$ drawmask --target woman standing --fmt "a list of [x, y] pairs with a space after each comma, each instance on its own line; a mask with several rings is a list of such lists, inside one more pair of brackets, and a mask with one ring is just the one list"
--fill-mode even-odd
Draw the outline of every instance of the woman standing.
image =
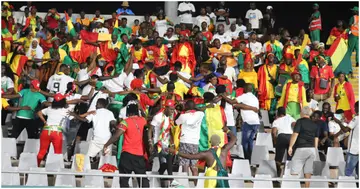
[[153, 26], [154, 26], [156, 30], [159, 34], [160, 37], [164, 37], [165, 33], [166, 34], [168, 26], [173, 26], [173, 24], [168, 18], [164, 16], [162, 12], [160, 12], [157, 16], [157, 20], [156, 18], [153, 22]]
[[253, 64], [251, 60], [249, 60], [244, 63], [244, 70], [241, 71], [238, 76], [238, 79], [242, 79], [247, 83], [249, 83], [253, 85], [253, 89], [258, 90], [258, 75], [255, 71], [253, 67]]
[[[40, 148], [39, 152], [37, 156], [38, 166], [40, 163], [44, 157], [51, 143], [53, 144], [55, 154], [62, 154], [62, 141], [63, 143], [62, 125], [65, 124], [68, 117], [68, 113], [66, 99], [64, 95], [57, 93], [54, 97], [54, 101], [52, 102], [51, 107], [46, 108], [38, 112], [37, 114], [44, 125], [43, 129], [40, 135]], [[45, 120], [44, 116], [47, 116], [47, 119]]]
[[339, 83], [335, 85], [334, 96], [334, 97], [336, 104], [336, 110], [342, 109], [344, 111], [345, 121], [345, 122], [349, 123], [352, 119], [355, 113], [354, 109], [355, 99], [353, 88], [350, 82], [348, 82], [344, 73], [339, 73], [338, 75], [338, 79]]

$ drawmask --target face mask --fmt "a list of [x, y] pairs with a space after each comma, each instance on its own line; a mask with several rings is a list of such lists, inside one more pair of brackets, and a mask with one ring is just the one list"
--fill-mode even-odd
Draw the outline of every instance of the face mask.
[[334, 117], [339, 120], [342, 120], [342, 115], [340, 114], [334, 114]]

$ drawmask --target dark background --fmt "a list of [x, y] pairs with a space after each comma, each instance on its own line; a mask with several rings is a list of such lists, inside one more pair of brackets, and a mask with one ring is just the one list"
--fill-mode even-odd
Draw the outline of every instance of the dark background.
[[[311, 15], [313, 11], [312, 6], [314, 2], [256, 2], [257, 7], [264, 14], [267, 6], [271, 5], [276, 16], [275, 28], [283, 27], [289, 30], [291, 35], [297, 35], [300, 29], [304, 28], [308, 32], [308, 19]], [[347, 23], [352, 15], [351, 8], [360, 4], [356, 1], [350, 2], [346, 1], [332, 2], [320, 1], [322, 2], [317, 2], [319, 5], [322, 18], [323, 29], [321, 36], [322, 41], [325, 42], [330, 32], [331, 28], [335, 26], [338, 19], [343, 20]], [[85, 2], [87, 1], [67, 2], [50, 1], [48, 2], [32, 2], [32, 5], [36, 6], [39, 12], [46, 12], [50, 8], [56, 8], [60, 13], [71, 7], [76, 14], [83, 10], [87, 13], [94, 13], [98, 8], [102, 14], [110, 14], [121, 6], [122, 1], [114, 2]], [[151, 2], [147, 1], [141, 2], [130, 2], [130, 9], [137, 15], [151, 14], [156, 12], [156, 7], [160, 7], [164, 10], [164, 2]], [[240, 1], [242, 2], [226, 2], [226, 7], [230, 8], [230, 18], [239, 17], [244, 18], [247, 10], [249, 9], [249, 2]], [[210, 6], [215, 9], [219, 3], [216, 2], [192, 2], [194, 5], [198, 16], [201, 7]], [[17, 11], [21, 6], [26, 5], [26, 2], [11, 2]]]

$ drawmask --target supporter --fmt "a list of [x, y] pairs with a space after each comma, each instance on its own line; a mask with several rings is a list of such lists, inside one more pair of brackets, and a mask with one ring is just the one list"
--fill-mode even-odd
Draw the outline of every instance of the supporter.
[[76, 22], [79, 26], [77, 27], [79, 27], [78, 31], [82, 29], [84, 26], [89, 27], [90, 23], [90, 20], [86, 17], [85, 16], [85, 12], [83, 11], [80, 12], [80, 18], [79, 16], [76, 20]]
[[237, 80], [236, 73], [235, 69], [232, 67], [227, 66], [227, 62], [225, 61], [227, 61], [226, 57], [222, 57], [219, 63], [219, 68], [223, 68], [224, 70], [224, 71], [223, 75], [227, 77], [227, 79], [231, 82], [229, 83], [233, 83]]
[[169, 47], [167, 48], [172, 48], [174, 46], [176, 41], [179, 40], [177, 35], [174, 34], [174, 28], [170, 27], [167, 30], [167, 31], [164, 36], [165, 37], [163, 38], [169, 42], [167, 46]]
[[23, 45], [25, 52], [27, 52], [30, 47], [31, 44], [33, 39], [34, 39], [35, 35], [34, 37], [34, 32], [32, 30], [28, 29], [25, 32], [25, 37], [22, 37], [16, 41], [14, 42], [21, 45]]
[[132, 33], [132, 29], [131, 28], [127, 26], [127, 18], [123, 17], [121, 20], [121, 27], [120, 25], [117, 29], [119, 30], [114, 29], [114, 33], [115, 31], [118, 35], [118, 40], [122, 40], [121, 39], [122, 34], [126, 34], [129, 39]]
[[[273, 143], [276, 149], [275, 152], [275, 158], [277, 170], [277, 176], [280, 177], [281, 175], [281, 166], [284, 154], [288, 148], [289, 147], [291, 135], [293, 134], [293, 129], [296, 123], [296, 120], [292, 117], [290, 115], [286, 114], [286, 109], [280, 106], [277, 110], [277, 116], [273, 123], [272, 122], [272, 127], [271, 134], [272, 132]], [[286, 156], [289, 158], [287, 158], [289, 161], [290, 157], [291, 156]]]
[[31, 43], [31, 47], [30, 45], [28, 52], [27, 50], [26, 56], [31, 60], [36, 61], [42, 60], [43, 54], [44, 56], [43, 49], [40, 47], [39, 42], [37, 39], [33, 39]]
[[359, 168], [358, 164], [359, 160], [358, 153], [359, 155], [359, 135], [358, 137], [359, 131], [359, 124], [358, 120], [359, 108], [359, 101], [357, 101], [354, 105], [356, 114], [352, 121], [351, 121], [346, 128], [340, 121], [335, 118], [334, 119], [336, 123], [338, 123], [341, 128], [342, 132], [346, 133], [350, 132], [349, 138], [348, 149], [346, 159], [345, 176], [352, 176], [355, 168], [356, 170], [356, 174], [358, 178], [359, 172]]
[[192, 15], [196, 12], [195, 10], [195, 6], [191, 3], [187, 1], [183, 1], [185, 2], [180, 3], [177, 10], [178, 12], [178, 14], [181, 20], [180, 19], [180, 23], [185, 24], [185, 25], [187, 29], [191, 29], [193, 26]]
[[296, 69], [300, 72], [302, 81], [304, 82], [305, 86], [305, 87], [307, 90], [310, 86], [310, 73], [308, 63], [302, 57], [300, 53], [300, 49], [296, 49], [294, 55], [297, 64], [298, 64]]
[[232, 40], [233, 40], [237, 39], [238, 35], [239, 35], [239, 33], [236, 29], [236, 25], [237, 24], [233, 23], [230, 25], [230, 31], [229, 29], [226, 33], [225, 31], [225, 35], [226, 35], [230, 36]]
[[[56, 9], [54, 8], [49, 10], [46, 17], [45, 18], [45, 22], [47, 22], [47, 28], [50, 29], [54, 29], [58, 28], [59, 20], [60, 20], [60, 16]], [[72, 11], [72, 9], [69, 9], [68, 12], [69, 15], [72, 20], [75, 20], [71, 17]], [[70, 14], [69, 12], [70, 10]]]
[[282, 43], [281, 43], [275, 39], [275, 35], [274, 33], [270, 33], [270, 40], [266, 42], [265, 43], [263, 46], [263, 52], [267, 53], [271, 53], [275, 55], [275, 62], [279, 62], [282, 58], [282, 56], [283, 48], [284, 48]]
[[265, 110], [269, 111], [269, 118], [271, 119], [275, 116], [276, 104], [275, 91], [274, 89], [277, 84], [277, 80], [278, 68], [274, 63], [275, 56], [271, 53], [269, 53], [268, 55], [267, 53], [267, 58], [265, 61], [265, 65], [261, 66], [258, 71], [257, 76], [259, 83], [259, 98], [260, 108], [262, 108]]
[[[230, 138], [230, 141], [222, 147], [219, 147], [219, 146], [221, 142], [221, 138], [216, 134], [212, 135], [210, 139], [210, 145], [211, 143], [210, 149], [196, 154], [187, 154], [180, 152], [178, 152], [172, 148], [170, 148], [170, 152], [178, 155], [181, 157], [188, 159], [201, 160], [205, 160], [207, 169], [206, 168], [205, 176], [214, 176], [218, 174], [218, 171], [226, 171], [225, 169], [226, 165], [227, 155], [228, 154], [230, 149], [235, 145], [236, 141], [236, 136], [227, 127], [223, 127], [223, 132], [229, 134]], [[206, 179], [204, 185], [205, 188], [214, 188], [218, 186], [217, 182], [219, 181], [214, 179], [215, 180]], [[229, 183], [225, 179], [225, 186], [220, 186], [223, 187], [229, 187]], [[214, 168], [217, 166], [219, 169]]]
[[263, 17], [263, 22], [262, 26], [266, 29], [266, 33], [270, 32], [274, 32], [273, 31], [275, 27], [274, 27], [276, 20], [276, 18], [273, 11], [273, 7], [269, 5], [269, 6], [266, 7], [266, 13], [263, 15], [264, 19]]
[[[233, 105], [227, 102], [226, 103], [226, 99], [222, 99], [217, 103], [222, 107], [224, 107], [224, 110], [226, 118], [226, 126], [234, 133], [236, 133], [235, 118], [234, 119]], [[235, 98], [231, 96], [232, 91], [228, 91], [228, 86], [221, 84], [219, 84], [216, 88], [216, 92], [218, 96], [223, 97], [221, 96], [225, 96], [229, 99], [234, 100]]]
[[93, 159], [102, 149], [105, 149], [104, 152], [105, 155], [111, 155], [111, 150], [106, 148], [109, 146], [108, 140], [111, 138], [111, 134], [110, 130], [112, 127], [116, 127], [116, 120], [112, 112], [107, 109], [106, 110], [107, 104], [107, 103], [106, 99], [100, 98], [96, 101], [96, 110], [91, 112], [87, 112], [86, 117], [81, 117], [75, 113], [71, 112], [68, 114], [79, 120], [85, 122], [89, 122], [87, 123], [93, 122], [94, 134], [94, 135], [90, 143], [87, 155], [88, 156]]
[[349, 42], [348, 44], [349, 52], [351, 52], [355, 51], [356, 53], [356, 67], [358, 67], [359, 51], [359, 45], [357, 41], [358, 41], [358, 30], [359, 24], [358, 7], [356, 6], [351, 9], [353, 14], [353, 17], [350, 18], [349, 25], [351, 25], [350, 28], [351, 33], [349, 35]]
[[229, 43], [232, 41], [231, 37], [225, 33], [224, 25], [222, 24], [218, 24], [217, 27], [217, 33], [213, 35], [212, 41], [213, 43], [215, 39], [216, 39], [220, 40], [220, 44]]
[[104, 21], [104, 18], [100, 16], [101, 12], [100, 14], [100, 10], [96, 10], [95, 13], [95, 17], [92, 18], [90, 22], [93, 23], [97, 20], [101, 20]]
[[345, 27], [343, 22], [342, 20], [338, 20], [336, 26], [331, 29], [330, 34], [327, 40], [326, 45], [332, 45], [333, 43], [336, 39], [336, 38], [340, 37], [347, 38], [346, 27]]
[[[342, 125], [347, 126], [347, 125], [345, 122], [344, 111], [340, 109], [339, 109], [335, 112], [334, 116], [331, 121], [330, 120], [328, 124], [329, 132], [329, 138], [331, 141], [333, 147], [341, 147], [339, 142], [343, 142], [344, 146], [347, 146], [348, 142], [348, 140], [347, 140], [350, 133], [348, 132], [344, 133], [338, 123], [336, 122], [337, 121], [341, 122]], [[335, 119], [334, 118], [338, 119], [335, 121]]]
[[[37, 114], [42, 122], [43, 122], [44, 126], [40, 135], [40, 148], [37, 157], [37, 162], [38, 166], [39, 166], [47, 151], [51, 142], [53, 146], [55, 154], [62, 154], [63, 133], [62, 133], [67, 115], [67, 105], [65, 96], [59, 93], [54, 96], [54, 100], [51, 105], [52, 106], [38, 112]], [[47, 119], [45, 120], [44, 116], [47, 116]]]
[[116, 11], [117, 14], [120, 15], [135, 15], [131, 9], [129, 9], [129, 3], [127, 1], [123, 1], [121, 5], [122, 8], [118, 8]]
[[214, 26], [216, 25], [216, 16], [211, 7], [210, 6], [206, 6], [206, 13], [209, 18], [210, 18], [211, 22], [209, 26], [208, 25], [209, 31], [213, 32], [215, 28]]
[[101, 19], [97, 20], [96, 19], [95, 24], [96, 22], [95, 27], [92, 31], [92, 32], [97, 33], [102, 33], [109, 34], [109, 30], [108, 29], [104, 27], [104, 24], [103, 20], [99, 20]]
[[311, 109], [313, 112], [317, 110], [319, 110], [319, 105], [318, 107], [319, 103], [315, 100], [313, 98], [314, 94], [314, 90], [310, 89], [309, 89], [305, 92], [307, 93], [306, 97], [307, 95], [307, 102], [309, 103], [308, 105]]
[[25, 26], [26, 25], [26, 21], [29, 16], [30, 16], [29, 13], [30, 13], [29, 11], [30, 7], [25, 7], [23, 11], [24, 13], [24, 15], [22, 17], [17, 20], [17, 23], [21, 25], [21, 26]]
[[334, 90], [334, 99], [336, 103], [336, 110], [340, 109], [344, 111], [345, 121], [347, 123], [349, 123], [353, 118], [354, 113], [355, 115], [354, 107], [351, 105], [355, 103], [355, 98], [353, 88], [350, 82], [348, 82], [344, 73], [339, 73], [338, 76], [339, 83], [336, 84]]
[[210, 92], [214, 94], [215, 96], [217, 95], [216, 92], [216, 86], [218, 81], [216, 75], [212, 73], [206, 76], [206, 84], [203, 88], [204, 92]]
[[59, 72], [50, 77], [46, 87], [50, 92], [57, 93], [65, 94], [65, 92], [67, 88], [67, 84], [74, 81], [74, 79], [69, 76], [70, 70], [69, 66], [68, 66], [64, 64], [60, 66]]
[[177, 61], [181, 62], [182, 64], [182, 71], [189, 74], [194, 73], [196, 65], [196, 61], [194, 52], [193, 47], [190, 42], [186, 41], [186, 36], [185, 36], [182, 34], [180, 34], [178, 44], [173, 48], [171, 60], [171, 67]]
[[28, 106], [32, 109], [30, 110], [21, 110], [16, 113], [16, 119], [14, 123], [13, 124], [13, 128], [11, 137], [13, 138], [17, 138], [21, 133], [24, 128], [26, 128], [28, 134], [28, 138], [34, 139], [38, 138], [38, 130], [39, 125], [35, 124], [34, 115], [33, 113], [37, 107], [39, 102], [43, 105], [45, 105], [46, 100], [44, 96], [39, 92], [40, 90], [40, 84], [38, 80], [33, 80], [32, 79], [30, 88], [21, 90], [20, 92], [16, 94], [2, 95], [2, 98], [11, 99], [16, 99], [20, 98], [22, 99], [20, 103], [20, 107]]
[[321, 109], [322, 113], [321, 120], [328, 122], [329, 121], [328, 119], [329, 117], [333, 117], [333, 113], [331, 111], [331, 106], [329, 102], [324, 102], [321, 107], [322, 107]]
[[157, 68], [165, 66], [167, 64], [168, 54], [167, 56], [168, 50], [168, 49], [166, 45], [162, 44], [162, 39], [161, 37], [157, 37], [155, 43], [155, 45], [153, 45], [147, 48], [148, 50], [149, 56], [150, 54], [153, 58], [153, 60], [148, 60], [154, 62], [154, 66]]
[[[193, 42], [194, 46], [194, 52], [196, 60], [196, 65], [194, 74], [199, 72], [199, 68], [202, 62], [210, 62], [211, 60], [209, 48], [208, 49], [209, 40], [205, 40], [204, 37], [206, 37], [207, 38], [204, 33], [198, 32], [196, 35], [195, 41]], [[205, 22], [202, 23], [205, 24]], [[212, 35], [211, 33], [211, 35], [210, 38]], [[207, 32], [209, 32], [208, 30]]]
[[318, 58], [321, 58], [318, 56], [322, 56], [320, 57], [324, 58], [326, 65], [332, 66], [331, 58], [330, 57], [326, 55], [325, 50], [325, 44], [323, 43], [319, 43], [317, 47], [319, 53], [317, 57], [315, 57], [315, 61], [318, 61]]
[[9, 55], [10, 59], [8, 62], [10, 66], [11, 71], [14, 73], [14, 86], [15, 92], [17, 92], [22, 89], [19, 87], [19, 83], [18, 81], [22, 71], [22, 69], [18, 69], [24, 66], [28, 60], [28, 59], [25, 55], [25, 51], [23, 46], [20, 45], [14, 49], [14, 53], [10, 57]]
[[[317, 155], [316, 149], [317, 149], [319, 140], [318, 135], [318, 126], [310, 120], [311, 110], [308, 106], [304, 106], [301, 111], [301, 119], [297, 120], [293, 130], [293, 133], [291, 137], [290, 142], [288, 149], [288, 155], [292, 157], [291, 171], [291, 175], [299, 175], [303, 169], [304, 177], [310, 179], [313, 172], [313, 163]], [[306, 189], [310, 186], [310, 182], [306, 180], [305, 185]]]
[[309, 26], [311, 41], [315, 41], [320, 42], [320, 30], [322, 30], [322, 26], [320, 10], [319, 12], [318, 8], [319, 10], [319, 6], [316, 2], [313, 6], [314, 14], [313, 12], [309, 20], [310, 23]]
[[229, 20], [230, 10], [229, 8], [225, 7], [225, 1], [221, 1], [219, 4], [218, 8], [214, 9], [214, 12], [216, 16], [216, 25], [223, 24], [224, 26], [224, 24], [228, 25], [230, 24]]
[[251, 51], [254, 55], [256, 58], [255, 57], [254, 67], [258, 67], [258, 66], [262, 65], [263, 60], [261, 58], [264, 52], [262, 46], [262, 44], [256, 40], [257, 38], [256, 32], [255, 34], [254, 32], [249, 35], [249, 38], [250, 36], [249, 43], [248, 42], [247, 47], [251, 49]]
[[164, 15], [162, 14], [164, 13], [160, 13], [156, 16], [158, 17], [154, 20], [153, 19], [153, 24], [156, 30], [159, 34], [160, 37], [164, 37], [169, 26], [173, 26], [174, 24]]
[[242, 79], [247, 83], [252, 85], [254, 90], [257, 91], [258, 91], [258, 75], [254, 70], [253, 64], [251, 60], [246, 60], [244, 64], [244, 69], [239, 73], [238, 78], [238, 79]]
[[[226, 43], [222, 44], [220, 39], [214, 38], [213, 39], [213, 47], [208, 50], [213, 54], [214, 58], [212, 59], [213, 67], [215, 68], [218, 66], [219, 62], [224, 55], [227, 59], [226, 62], [229, 67], [234, 67], [238, 64], [232, 56], [231, 49], [232, 51], [232, 46]], [[220, 24], [219, 26], [221, 26]]]
[[[206, 15], [206, 7], [205, 9], [204, 7], [200, 9], [200, 15], [196, 17], [196, 20], [195, 25], [199, 27], [202, 27], [202, 23], [205, 22], [207, 27], [208, 25], [209, 27], [211, 23], [211, 19], [210, 17]], [[205, 30], [206, 31], [208, 31], [208, 29], [206, 26]]]
[[132, 27], [132, 35], [136, 35], [137, 37], [138, 33], [139, 29], [140, 29], [139, 20], [137, 19], [134, 20], [134, 25]]
[[250, 35], [250, 34], [255, 32], [252, 28], [250, 23], [246, 23], [246, 30], [244, 32], [244, 37], [245, 39], [249, 39]]
[[312, 116], [312, 118], [314, 122], [318, 127], [318, 132], [319, 132], [318, 136], [319, 140], [319, 144], [318, 146], [319, 150], [324, 150], [325, 152], [325, 154], [327, 154], [327, 150], [330, 145], [328, 138], [329, 138], [329, 128], [327, 122], [326, 122], [322, 120], [321, 121], [322, 113], [321, 111], [315, 111]]
[[250, 8], [246, 13], [245, 17], [250, 24], [251, 24], [251, 28], [256, 31], [259, 32], [262, 27], [262, 22], [263, 16], [261, 11], [257, 9], [256, 8], [256, 4], [254, 3], [250, 3]]
[[182, 83], [188, 88], [192, 87], [181, 78], [185, 78], [185, 80], [189, 80], [191, 77], [192, 76], [188, 73], [180, 71], [182, 70], [182, 66], [181, 62], [177, 62], [179, 61], [175, 62], [174, 67], [174, 74], [175, 72], [178, 76], [180, 80], [177, 80]]
[[[168, 175], [172, 175], [173, 171], [172, 169], [173, 155], [167, 151], [174, 146], [173, 141], [170, 130], [173, 125], [174, 121], [175, 105], [175, 101], [171, 100], [167, 100], [165, 105], [165, 109], [157, 113], [153, 118], [150, 125], [149, 130], [150, 134], [154, 131], [153, 140], [149, 139], [149, 143], [150, 142], [154, 141], [154, 147], [150, 147], [150, 151], [156, 150], [158, 154], [160, 163], [160, 167], [158, 171], [160, 175], [164, 174], [165, 170], [167, 170]], [[179, 185], [177, 181], [173, 179], [169, 179], [171, 182], [170, 186], [175, 186]]]
[[291, 74], [292, 80], [293, 81], [287, 82], [287, 84], [283, 87], [282, 91], [281, 98], [279, 99], [277, 107], [283, 107], [287, 110], [285, 111], [296, 120], [300, 118], [300, 113], [302, 108], [308, 105], [307, 101], [306, 100], [306, 94], [303, 81], [302, 83], [301, 80], [301, 76], [299, 72], [295, 71]]
[[284, 60], [281, 64], [280, 62], [279, 71], [280, 78], [281, 77], [283, 77], [288, 80], [289, 78], [290, 80], [291, 73], [295, 72], [293, 71], [299, 71], [296, 68], [296, 61], [294, 57], [295, 56], [289, 53], [286, 53], [284, 56]]
[[[39, 38], [39, 44], [42, 49], [43, 49], [43, 53], [46, 53], [51, 47], [52, 49], [52, 40], [55, 36], [55, 31], [53, 30], [45, 30], [44, 36], [46, 37], [42, 38], [44, 37], [36, 37]], [[38, 34], [42, 33], [42, 31], [41, 31], [36, 34]]]
[[35, 66], [33, 61], [27, 61], [23, 68], [23, 70], [20, 76], [19, 81], [19, 86], [23, 88], [29, 88], [32, 80], [34, 80], [39, 77], [39, 70], [35, 68], [37, 67]]
[[317, 61], [317, 66], [313, 66], [311, 70], [310, 76], [311, 80], [311, 89], [314, 89], [314, 99], [320, 102], [321, 101], [325, 101], [332, 96], [331, 95], [331, 94], [333, 90], [335, 82], [334, 81], [334, 74], [332, 69], [330, 66], [326, 65], [325, 59], [321, 56], [317, 56], [318, 60]]
[[246, 30], [246, 26], [243, 25], [243, 19], [240, 17], [236, 19], [236, 29], [237, 33], [242, 32], [244, 32]]
[[[196, 154], [198, 153], [200, 134], [201, 123], [204, 117], [204, 113], [200, 111], [195, 111], [195, 105], [194, 101], [190, 100], [185, 103], [185, 112], [181, 114], [175, 121], [176, 125], [181, 125], [181, 132], [179, 152], [189, 154]], [[180, 157], [180, 161], [179, 165], [183, 167], [183, 172], [188, 172], [189, 167], [193, 176], [198, 176], [198, 170], [196, 166], [198, 160], [191, 160], [184, 158]], [[195, 185], [197, 183], [195, 180]]]

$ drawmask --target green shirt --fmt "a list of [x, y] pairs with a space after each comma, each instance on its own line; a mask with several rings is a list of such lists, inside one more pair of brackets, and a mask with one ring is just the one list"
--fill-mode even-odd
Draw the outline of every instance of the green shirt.
[[[118, 26], [118, 32], [117, 30], [118, 34], [118, 41], [121, 41], [121, 36], [122, 34], [126, 34], [130, 40], [130, 38], [132, 33], [132, 29], [131, 28], [126, 26], [124, 29], [121, 25], [119, 28]], [[116, 31], [115, 29], [114, 31]]]
[[30, 110], [21, 110], [17, 112], [17, 117], [30, 119], [34, 119], [34, 113], [35, 109], [38, 105], [38, 103], [42, 103], [46, 101], [46, 99], [44, 95], [43, 95], [39, 92], [33, 92], [29, 89], [23, 89], [18, 93], [21, 97], [22, 99], [20, 105], [21, 106], [28, 106], [32, 109]]

